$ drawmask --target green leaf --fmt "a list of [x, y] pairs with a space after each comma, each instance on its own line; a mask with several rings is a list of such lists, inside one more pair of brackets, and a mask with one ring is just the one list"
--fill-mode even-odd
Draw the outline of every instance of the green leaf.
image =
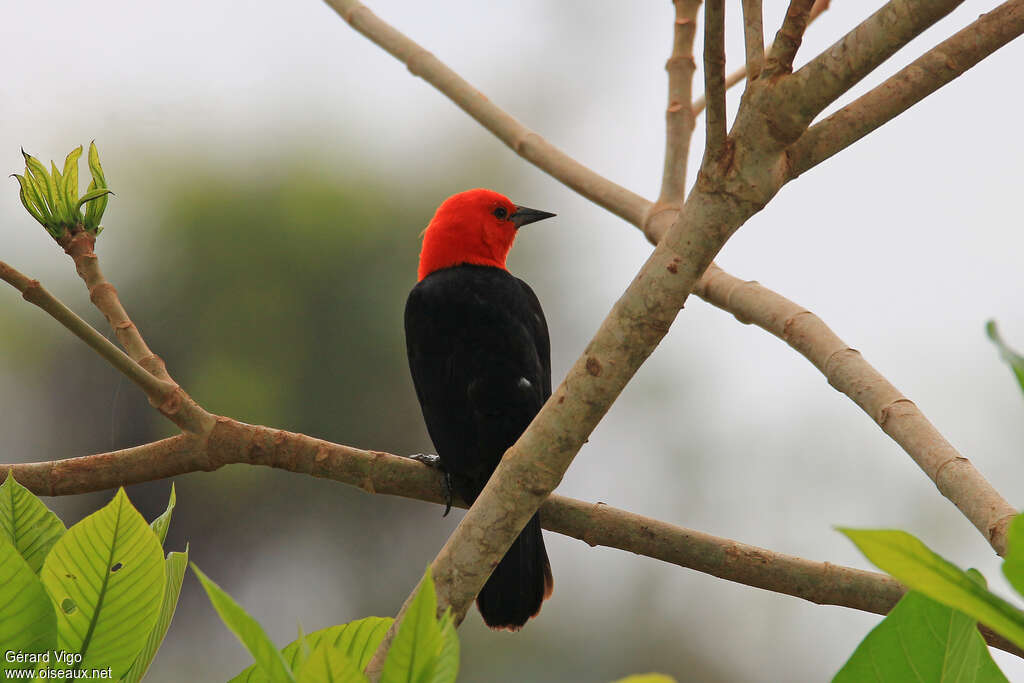
[[50, 216], [57, 220], [59, 213], [54, 191], [55, 187], [53, 180], [47, 172], [45, 167], [39, 160], [22, 150], [22, 154], [25, 159], [27, 171], [41, 190], [41, 194], [46, 202]]
[[11, 174], [18, 180], [20, 188], [19, 196], [23, 205], [26, 210], [34, 219], [45, 227], [46, 225], [46, 219], [34, 200], [34, 195], [32, 192], [32, 179], [19, 174]]
[[946, 683], [973, 683], [1006, 682], [1005, 678], [992, 659], [987, 646], [977, 629], [975, 620], [963, 613], [939, 603], [916, 591], [908, 592], [882, 621], [869, 633], [835, 677], [833, 683], [924, 681], [942, 681]]
[[112, 679], [118, 679], [126, 673], [144, 644], [158, 617], [166, 581], [163, 555], [158, 540], [121, 487], [109, 504], [71, 527], [52, 548], [43, 565], [41, 579], [57, 609], [58, 649], [83, 656], [74, 669], [112, 668]]
[[[322, 629], [305, 635], [305, 642], [311, 649], [315, 649], [322, 643], [326, 643], [332, 647], [341, 651], [357, 665], [358, 670], [364, 670], [389, 629], [394, 620], [390, 618], [380, 617], [368, 617], [363, 619]], [[232, 679], [229, 683], [267, 683], [270, 679], [254, 664]], [[294, 671], [298, 668], [297, 662], [301, 659], [301, 643], [297, 639], [282, 650], [282, 656]]]
[[407, 683], [438, 680], [435, 676], [440, 669], [445, 669], [439, 657], [446, 643], [436, 616], [437, 604], [434, 584], [428, 567], [417, 592], [403, 618], [390, 648], [381, 673], [380, 683]]
[[918, 591], [939, 602], [959, 610], [990, 627], [1019, 646], [1024, 647], [1024, 612], [990, 592], [957, 567], [933, 552], [914, 536], [899, 530], [857, 530], [840, 528], [841, 532], [848, 536], [873, 563], [912, 589]]
[[223, 621], [253, 656], [256, 663], [271, 683], [295, 683], [295, 679], [290, 668], [258, 622], [246, 613], [244, 609], [216, 584], [200, 571], [193, 562], [191, 567], [200, 580], [211, 602]]
[[989, 337], [997, 347], [1004, 361], [1009, 364], [1023, 392], [1024, 390], [1024, 357], [1006, 345], [999, 334], [996, 324], [994, 320], [991, 320], [986, 323], [986, 332]]
[[645, 674], [636, 674], [618, 680], [613, 683], [676, 683], [676, 679], [667, 675], [655, 673], [649, 673]]
[[439, 627], [441, 632], [442, 644], [430, 683], [445, 683], [455, 681], [459, 670], [460, 646], [454, 622], [449, 607], [439, 621]]
[[[8, 539], [0, 533], [0, 644], [5, 652], [44, 653], [54, 648], [57, 643], [57, 626], [54, 606], [38, 576]], [[34, 663], [7, 662], [7, 657], [0, 654], [0, 672], [9, 670], [34, 668]]]
[[[88, 155], [88, 163], [90, 170], [96, 189], [107, 189], [108, 187], [100, 162], [97, 149], [94, 141], [91, 141]], [[107, 195], [94, 202], [90, 203], [90, 207], [94, 208], [95, 213], [93, 225], [97, 233], [99, 232], [99, 224], [107, 205], [109, 199]]]
[[88, 154], [88, 163], [91, 175], [99, 188], [106, 188], [107, 186], [100, 162], [97, 149], [94, 141], [91, 141]]
[[111, 190], [107, 189], [90, 189], [78, 200], [75, 206], [76, 210], [80, 210], [81, 206], [89, 202], [93, 202], [95, 200], [110, 194], [113, 194]]
[[162, 545], [164, 544], [171, 519], [172, 513], [176, 505], [176, 496], [174, 483], [172, 486], [167, 507], [165, 512], [151, 522], [151, 527]]
[[73, 224], [71, 213], [71, 205], [67, 200], [64, 190], [64, 178], [52, 160], [50, 175], [52, 180], [53, 186], [51, 193], [53, 197], [55, 206], [55, 215], [63, 225], [68, 225]]
[[165, 588], [158, 618], [153, 628], [150, 632], [146, 643], [140, 652], [123, 680], [124, 683], [138, 683], [144, 676], [163, 641], [175, 612], [180, 593], [181, 586], [188, 566], [188, 547], [184, 552], [172, 552], [168, 553], [165, 564], [166, 576]]
[[65, 527], [58, 517], [27, 489], [15, 480], [13, 472], [9, 471], [6, 479], [0, 487], [0, 536], [5, 536], [25, 560], [34, 573], [39, 573], [46, 557], [52, 547], [65, 534]]
[[76, 223], [80, 218], [77, 209], [77, 204], [79, 192], [78, 175], [78, 162], [83, 150], [81, 145], [67, 155], [64, 166], [63, 173], [63, 185], [62, 189], [65, 202], [68, 208], [69, 214], [69, 219]]
[[321, 643], [295, 672], [298, 683], [366, 683], [368, 679], [351, 659], [341, 650], [332, 646], [325, 642]]
[[1003, 573], [1015, 590], [1020, 594], [1024, 595], [1024, 514], [1019, 514], [1010, 523], [1007, 534], [1007, 552], [1002, 567]]

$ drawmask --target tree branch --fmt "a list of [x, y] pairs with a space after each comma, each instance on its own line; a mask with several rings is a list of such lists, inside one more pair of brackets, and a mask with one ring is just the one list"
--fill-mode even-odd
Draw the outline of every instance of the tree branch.
[[[208, 441], [185, 434], [124, 450], [54, 461], [3, 466], [0, 482], [11, 470], [18, 481], [39, 496], [71, 495], [158, 480], [192, 472], [211, 471], [229, 464], [259, 465], [337, 481], [373, 494], [393, 495], [444, 505], [438, 472], [408, 458], [331, 443], [300, 434], [220, 418]], [[605, 505], [552, 494], [540, 508], [543, 528], [583, 541], [589, 545], [624, 550], [737, 583], [796, 597], [818, 604], [838, 606], [885, 615], [906, 591], [896, 580], [884, 574], [799, 558], [696, 531]], [[1024, 652], [982, 628], [990, 644], [1023, 657]], [[457, 499], [452, 504], [464, 508], [466, 503]]]
[[911, 400], [906, 398], [855, 350], [849, 347], [819, 318], [797, 304], [753, 282], [744, 282], [713, 265], [698, 283], [695, 292], [708, 302], [732, 313], [740, 322], [756, 324], [784, 341], [804, 356], [822, 372], [833, 387], [848, 396], [912, 457], [946, 498], [953, 502], [986, 538], [999, 555], [1005, 554], [1007, 527], [1017, 512], [989, 483], [934, 427]]
[[[747, 65], [745, 64], [725, 77], [725, 86], [727, 90], [746, 79], [747, 75]], [[808, 22], [808, 26], [823, 12], [829, 8], [831, 0], [816, 0], [811, 10]], [[695, 117], [701, 113], [706, 107], [706, 98], [703, 94], [695, 99], [692, 105], [693, 112]], [[762, 51], [762, 59], [767, 56], [764, 52], [763, 43], [763, 26], [760, 27], [760, 43]], [[748, 41], [750, 37], [745, 21], [745, 36]], [[748, 2], [757, 1], [760, 9], [760, 0], [744, 0]], [[748, 44], [747, 58], [749, 62], [750, 57]], [[759, 74], [754, 74], [755, 79]], [[762, 15], [758, 14], [759, 20]]]
[[325, 0], [327, 4], [355, 29], [404, 63], [411, 73], [422, 78], [447, 96], [456, 104], [518, 154], [590, 200], [633, 224], [642, 225], [646, 203], [643, 198], [595, 173], [528, 129], [513, 117], [495, 105], [484, 95], [426, 50], [380, 19], [357, 0]]
[[791, 73], [794, 60], [809, 22], [810, 15], [814, 0], [790, 0], [785, 18], [766, 57], [765, 68], [766, 76]]
[[94, 251], [96, 236], [89, 232], [81, 231], [73, 235], [69, 230], [60, 242], [66, 253], [73, 259], [78, 273], [88, 288], [90, 300], [104, 315], [121, 345], [130, 357], [159, 379], [173, 383], [162, 360], [149, 349], [135, 325], [130, 319], [120, 301], [115, 288], [104, 276], [99, 267], [98, 258]]
[[701, 0], [674, 0], [675, 12], [673, 50], [666, 64], [668, 75], [668, 105], [666, 113], [666, 146], [662, 185], [658, 201], [659, 205], [680, 207], [684, 199], [688, 153], [695, 123], [693, 112], [689, 104], [692, 98], [692, 84], [695, 67], [693, 48], [696, 26], [696, 16]]
[[[762, 0], [743, 0], [743, 12], [746, 62], [744, 67], [739, 76], [733, 83], [737, 82], [743, 78], [746, 74], [750, 74], [751, 80], [757, 78], [761, 71], [765, 55], [763, 28], [763, 19]], [[730, 74], [726, 79], [726, 89], [731, 88], [730, 79], [734, 74]]]
[[103, 358], [143, 390], [152, 405], [175, 424], [184, 429], [190, 424], [189, 417], [180, 410], [180, 388], [173, 382], [154, 376], [72, 311], [49, 292], [36, 280], [27, 277], [4, 262], [0, 262], [0, 277], [21, 292], [25, 300], [39, 307], [92, 348]]
[[1024, 0], [1009, 0], [933, 48], [883, 83], [824, 120], [812, 126], [792, 147], [790, 176], [794, 178], [844, 149], [945, 85], [1024, 32]]
[[725, 20], [724, 0], [708, 0], [705, 11], [704, 59], [705, 89], [708, 101], [705, 123], [706, 133], [705, 164], [716, 161], [726, 152], [726, 106], [724, 24]]
[[964, 0], [891, 0], [828, 49], [824, 51], [796, 72], [792, 93], [798, 95], [798, 106], [808, 123], [825, 108], [911, 40], [961, 4]]

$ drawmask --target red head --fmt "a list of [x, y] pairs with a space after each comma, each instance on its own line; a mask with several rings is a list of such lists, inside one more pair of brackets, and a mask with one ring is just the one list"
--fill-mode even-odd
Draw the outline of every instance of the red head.
[[555, 215], [515, 205], [506, 197], [488, 189], [473, 189], [453, 195], [443, 202], [425, 230], [419, 264], [418, 279], [421, 280], [435, 271], [460, 264], [486, 265], [505, 269], [506, 258], [519, 227]]

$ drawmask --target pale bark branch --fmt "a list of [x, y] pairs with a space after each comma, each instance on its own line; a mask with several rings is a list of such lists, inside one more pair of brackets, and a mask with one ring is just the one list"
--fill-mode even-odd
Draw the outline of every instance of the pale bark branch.
[[726, 105], [724, 29], [725, 19], [724, 0], [708, 0], [705, 11], [704, 60], [705, 90], [708, 102], [705, 123], [706, 134], [705, 163], [719, 159], [726, 151], [727, 126]]
[[658, 204], [679, 207], [684, 200], [688, 154], [695, 122], [691, 106], [693, 77], [695, 70], [693, 47], [696, 29], [696, 16], [701, 0], [675, 0], [675, 14], [672, 53], [666, 64], [668, 76], [668, 106], [666, 112], [666, 147], [662, 183]]
[[880, 426], [883, 431], [901, 446], [931, 479], [941, 493], [961, 510], [1001, 556], [1005, 553], [1007, 526], [1017, 512], [966, 459], [932, 425], [912, 401], [906, 398], [856, 351], [843, 342], [821, 319], [797, 304], [754, 282], [745, 282], [712, 265], [698, 283], [694, 292], [709, 302], [734, 314], [741, 323], [753, 323], [780, 338], [805, 357], [823, 373], [832, 386], [849, 397]]
[[763, 17], [762, 0], [743, 0], [743, 12], [746, 61], [743, 70], [737, 73], [741, 75], [730, 84], [730, 79], [736, 72], [726, 77], [726, 90], [746, 75], [750, 75], [751, 80], [757, 78], [761, 71], [765, 57], [765, 51], [763, 29]]
[[964, 0], [891, 0], [834, 44], [796, 71], [791, 94], [799, 96], [799, 108], [808, 123], [826, 107], [923, 31], [957, 7]]
[[[106, 360], [115, 368], [143, 390], [152, 405], [160, 407], [173, 400], [177, 387], [174, 383], [154, 376], [56, 298], [37, 281], [26, 276], [7, 264], [0, 261], [0, 278], [22, 293], [24, 299], [42, 309]], [[175, 412], [168, 413], [161, 409], [162, 413], [177, 424]]]
[[[738, 69], [728, 74], [725, 80], [725, 86], [727, 90], [746, 79], [748, 73], [746, 63]], [[808, 22], [808, 26], [823, 12], [829, 8], [831, 0], [816, 0], [811, 10]], [[702, 94], [692, 102], [692, 107], [695, 118], [706, 108], [706, 96]], [[764, 52], [763, 41], [763, 24], [758, 24], [762, 27], [760, 29], [762, 56], [762, 60], [767, 56]], [[745, 34], [746, 40], [750, 40], [749, 29], [745, 24]], [[760, 14], [758, 14], [759, 21], [763, 21]], [[749, 43], [747, 57], [749, 62]], [[760, 1], [758, 0], [758, 8], [760, 8]], [[754, 78], [759, 74], [755, 73]]]
[[411, 73], [422, 78], [436, 88], [519, 155], [590, 200], [635, 225], [642, 225], [646, 203], [643, 198], [595, 173], [524, 126], [426, 50], [379, 18], [357, 0], [326, 0], [327, 4], [355, 29], [404, 63]]
[[[444, 505], [439, 473], [409, 458], [332, 443], [300, 434], [219, 418], [209, 440], [184, 434], [124, 450], [47, 462], [4, 465], [0, 482], [10, 470], [21, 484], [39, 496], [71, 495], [164, 479], [193, 472], [212, 471], [229, 464], [259, 465], [336, 481], [375, 494], [399, 496]], [[580, 540], [590, 545], [619, 549], [738, 583], [807, 600], [816, 604], [837, 606], [885, 615], [906, 591], [895, 579], [884, 574], [801, 558], [711, 535], [605, 505], [552, 494], [540, 508], [543, 528]], [[997, 635], [982, 630], [990, 644], [1022, 657], [1024, 653]], [[457, 499], [452, 504], [464, 508], [466, 503]]]
[[791, 73], [794, 60], [809, 22], [810, 15], [814, 0], [790, 0], [785, 18], [765, 59], [765, 76]]
[[933, 48], [883, 83], [811, 128], [791, 148], [791, 177], [796, 177], [854, 143], [959, 76], [997, 50], [1024, 33], [1024, 0], [1009, 0]]
[[[519, 440], [506, 454], [479, 498], [447, 541], [432, 565], [441, 609], [449, 605], [460, 620], [485, 580], [532, 514], [559, 482], [566, 468], [621, 390], [666, 333], [692, 288], [725, 242], [745, 220], [762, 208], [786, 182], [787, 149], [805, 132], [813, 116], [806, 112], [818, 94], [805, 92], [815, 87], [842, 92], [836, 84], [855, 81], [856, 76], [932, 22], [927, 11], [865, 21], [870, 30], [858, 32], [830, 57], [818, 57], [796, 74], [784, 74], [769, 84], [760, 79], [750, 82], [730, 137], [729, 154], [710, 160], [706, 157], [692, 192], [670, 228], [657, 235], [640, 217], [652, 215], [643, 199], [631, 194], [628, 212], [617, 199], [605, 195], [596, 202], [644, 228], [649, 237], [663, 236], [640, 272], [614, 307], [583, 354]], [[423, 51], [358, 5], [331, 0], [348, 20], [408, 63], [407, 47]], [[431, 57], [415, 58], [413, 71], [435, 83], [451, 71]], [[478, 113], [480, 120], [492, 131], [508, 116], [498, 109]], [[914, 0], [891, 2], [889, 7], [916, 7]], [[836, 66], [836, 73], [826, 78], [817, 73], [826, 66]], [[562, 181], [572, 183], [548, 165], [545, 170]], [[831, 64], [845, 54], [849, 64]]]
[[67, 232], [59, 242], [75, 264], [77, 272], [87, 287], [90, 299], [106, 318], [122, 347], [130, 357], [158, 378], [169, 382], [173, 382], [162, 360], [150, 350], [119, 300], [116, 289], [104, 276], [99, 266], [98, 258], [94, 251], [96, 235], [85, 231], [78, 231], [77, 233]]
[[[151, 404], [164, 416], [184, 431], [194, 434], [206, 433], [213, 425], [213, 416], [195, 403], [187, 393], [163, 372], [159, 376], [117, 347], [40, 285], [38, 281], [27, 277], [5, 263], [0, 262], [0, 278], [22, 292], [23, 298], [41, 308], [88, 345], [120, 372], [142, 389]], [[102, 288], [106, 293], [107, 301], [112, 299], [120, 307], [116, 293], [108, 283]], [[98, 273], [94, 254], [90, 258]], [[150, 352], [142, 357], [157, 358]], [[164, 367], [161, 362], [156, 367]]]

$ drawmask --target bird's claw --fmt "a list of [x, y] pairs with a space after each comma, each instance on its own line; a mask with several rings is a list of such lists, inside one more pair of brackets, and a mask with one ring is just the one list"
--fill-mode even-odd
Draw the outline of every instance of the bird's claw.
[[452, 478], [450, 473], [444, 470], [439, 455], [418, 453], [408, 456], [408, 457], [429, 467], [441, 471], [442, 475], [441, 484], [442, 495], [446, 505], [443, 517], [448, 515], [452, 506]]

